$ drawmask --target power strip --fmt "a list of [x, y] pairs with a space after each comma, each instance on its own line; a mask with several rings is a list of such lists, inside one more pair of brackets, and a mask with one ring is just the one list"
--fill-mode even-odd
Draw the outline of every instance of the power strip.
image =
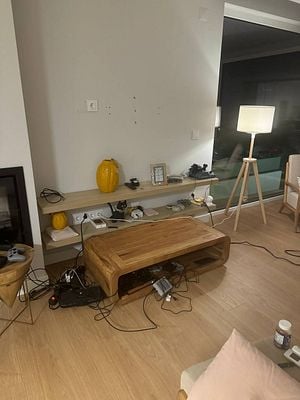
[[[93, 209], [95, 210], [84, 211], [77, 213], [72, 214], [73, 224], [74, 225], [78, 225], [82, 223], [80, 222], [86, 223], [91, 221], [89, 220], [101, 218], [102, 212], [103, 214], [103, 209]], [[87, 218], [83, 221], [83, 218], [84, 214], [87, 214]]]
[[158, 293], [161, 297], [164, 297], [169, 293], [173, 286], [172, 285], [169, 281], [169, 280], [164, 277], [155, 282], [154, 284], [153, 282], [153, 286]]

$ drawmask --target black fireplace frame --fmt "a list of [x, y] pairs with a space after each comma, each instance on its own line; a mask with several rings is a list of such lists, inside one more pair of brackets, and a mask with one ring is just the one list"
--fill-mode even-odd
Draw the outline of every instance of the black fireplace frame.
[[16, 166], [18, 167], [0, 168], [0, 178], [5, 177], [14, 179], [17, 198], [18, 207], [20, 211], [21, 220], [21, 224], [20, 229], [23, 239], [23, 243], [33, 247], [33, 241], [29, 210], [28, 205], [27, 195], [25, 183], [24, 171], [22, 166]]

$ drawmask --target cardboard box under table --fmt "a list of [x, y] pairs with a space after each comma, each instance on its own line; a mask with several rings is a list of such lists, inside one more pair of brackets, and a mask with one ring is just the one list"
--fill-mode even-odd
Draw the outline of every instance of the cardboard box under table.
[[[175, 218], [149, 223], [139, 223], [126, 229], [118, 230], [101, 235], [92, 237], [85, 241], [84, 251], [85, 265], [108, 296], [124, 300], [133, 299], [145, 295], [151, 288], [151, 280], [149, 272], [157, 265], [163, 265], [169, 262], [174, 261], [184, 266], [186, 276], [191, 277], [223, 265], [229, 257], [230, 238], [217, 230], [203, 223], [192, 218]], [[128, 288], [130, 280], [133, 286]]]

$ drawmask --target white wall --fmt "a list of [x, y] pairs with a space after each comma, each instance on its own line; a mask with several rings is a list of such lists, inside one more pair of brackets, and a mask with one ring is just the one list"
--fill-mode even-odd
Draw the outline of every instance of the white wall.
[[[13, 0], [14, 12], [25, 101], [35, 176], [38, 190], [45, 186], [51, 186], [65, 192], [95, 188], [95, 169], [102, 158], [113, 157], [121, 164], [124, 179], [135, 176], [141, 179], [149, 179], [149, 163], [166, 162], [171, 173], [179, 173], [186, 169], [194, 162], [211, 164], [216, 100], [217, 91], [224, 4], [222, 0], [53, 0]], [[99, 99], [99, 113], [88, 113], [85, 108], [85, 99]], [[191, 140], [192, 129], [200, 129], [201, 140]]]
[[[53, 187], [65, 192], [95, 188], [95, 169], [102, 158], [113, 157], [121, 163], [123, 179], [135, 176], [141, 179], [149, 179], [149, 163], [166, 162], [170, 173], [179, 173], [186, 169], [194, 162], [211, 164], [215, 113], [222, 32], [224, 1], [218, 0], [12, 0], [14, 13], [24, 95], [37, 191], [46, 186]], [[285, 0], [232, 0], [232, 4], [290, 18], [295, 14], [294, 4]], [[85, 99], [99, 99], [99, 109], [98, 113], [87, 113], [85, 106]], [[192, 129], [200, 129], [201, 139], [193, 142], [190, 138]]]
[[35, 252], [34, 266], [43, 266], [43, 257], [41, 245], [40, 227], [39, 224], [33, 175], [30, 150], [26, 122], [20, 76], [12, 13], [10, 0], [1, 0], [0, 3], [0, 104], [0, 168], [23, 166], [24, 171], [29, 209]]

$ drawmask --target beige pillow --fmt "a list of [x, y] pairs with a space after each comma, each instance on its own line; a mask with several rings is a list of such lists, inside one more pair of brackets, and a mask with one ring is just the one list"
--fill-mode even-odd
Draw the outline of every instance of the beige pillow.
[[200, 376], [193, 386], [187, 400], [280, 400], [300, 400], [300, 384], [254, 347], [240, 334], [234, 329], [232, 334], [205, 372]]

